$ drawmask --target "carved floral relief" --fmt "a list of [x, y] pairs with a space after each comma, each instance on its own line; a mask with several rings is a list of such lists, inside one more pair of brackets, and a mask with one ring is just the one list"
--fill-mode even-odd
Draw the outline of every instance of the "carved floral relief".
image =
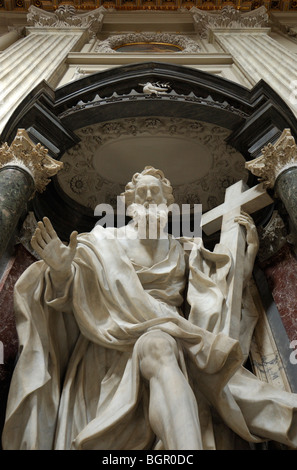
[[[162, 139], [175, 139], [173, 145], [181, 143], [199, 145], [198, 149], [207, 149], [204, 157], [197, 155], [197, 165], [187, 169], [187, 155], [180, 155], [180, 161], [184, 166], [185, 181], [174, 184], [174, 193], [176, 204], [193, 203], [202, 204], [203, 211], [208, 210], [223, 202], [226, 188], [240, 179], [247, 180], [248, 174], [243, 156], [234, 149], [226, 144], [225, 140], [231, 131], [211, 124], [187, 119], [182, 119], [155, 117], [143, 117], [141, 118], [132, 118], [106, 122], [83, 128], [76, 131], [81, 140], [78, 144], [67, 151], [62, 158], [64, 165], [58, 176], [59, 183], [66, 194], [77, 202], [93, 210], [97, 204], [104, 202], [116, 206], [116, 196], [124, 190], [125, 182], [125, 174], [121, 182], [121, 169], [114, 167], [114, 177], [107, 178], [100, 170], [100, 166], [106, 166], [106, 161], [100, 161], [102, 154], [108, 160], [108, 149], [114, 144], [121, 146], [134, 144], [136, 149], [139, 141], [139, 150], [132, 153], [126, 164], [131, 166], [131, 172], [141, 156], [143, 141], [147, 146], [148, 138], [162, 143]], [[203, 162], [205, 170], [203, 175], [199, 174], [200, 170], [199, 158], [207, 158], [209, 162]], [[167, 161], [168, 168], [163, 168], [167, 173], [171, 162]], [[113, 167], [109, 172], [112, 176]], [[154, 159], [159, 157], [153, 154]]]

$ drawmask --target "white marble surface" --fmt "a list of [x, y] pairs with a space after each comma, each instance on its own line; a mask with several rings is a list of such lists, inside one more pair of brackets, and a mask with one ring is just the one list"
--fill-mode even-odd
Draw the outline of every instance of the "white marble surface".
[[[220, 245], [212, 253], [205, 249], [201, 239], [192, 240], [193, 250], [185, 255], [181, 241], [171, 238], [131, 239], [131, 231], [137, 231], [137, 224], [119, 229], [104, 229], [98, 225], [89, 233], [78, 235], [73, 231], [68, 247], [61, 243], [48, 220], [39, 223], [32, 242], [33, 247], [43, 260], [32, 265], [18, 281], [15, 291], [16, 315], [21, 352], [12, 380], [3, 437], [4, 449], [215, 449], [245, 448], [248, 442], [273, 439], [287, 445], [297, 447], [296, 405], [297, 397], [259, 380], [242, 366], [244, 358], [240, 342], [223, 333], [225, 304], [229, 283], [228, 276], [232, 260], [228, 248]], [[159, 204], [171, 197], [169, 181], [141, 175], [128, 188], [139, 208], [154, 203]], [[255, 231], [248, 216], [238, 221], [245, 226], [251, 253], [247, 257], [244, 272], [249, 272], [255, 255]], [[254, 327], [253, 307], [249, 308], [250, 298], [245, 290], [242, 327], [245, 339]], [[185, 282], [189, 282], [187, 297], [189, 316], [184, 318]]]

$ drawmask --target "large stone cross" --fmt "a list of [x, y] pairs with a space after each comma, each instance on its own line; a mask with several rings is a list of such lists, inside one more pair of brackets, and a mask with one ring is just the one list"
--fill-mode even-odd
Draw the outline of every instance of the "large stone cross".
[[224, 203], [203, 214], [201, 223], [203, 231], [208, 235], [221, 229], [220, 243], [224, 245], [230, 250], [232, 257], [232, 263], [229, 275], [229, 289], [227, 298], [228, 314], [222, 332], [235, 339], [239, 339], [241, 315], [244, 261], [246, 245], [245, 234], [243, 227], [234, 221], [235, 217], [239, 216], [242, 211], [251, 214], [271, 204], [273, 201], [263, 187], [262, 183], [249, 189], [243, 181], [239, 181], [226, 190]]

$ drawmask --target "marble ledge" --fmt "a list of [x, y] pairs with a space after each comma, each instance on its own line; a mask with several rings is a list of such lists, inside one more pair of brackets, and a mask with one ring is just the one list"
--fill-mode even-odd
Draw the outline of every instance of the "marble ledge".
[[85, 53], [77, 53], [73, 52], [68, 54], [66, 62], [68, 64], [84, 65], [111, 64], [115, 65], [141, 62], [156, 61], [160, 61], [164, 63], [184, 64], [211, 65], [222, 65], [226, 64], [229, 65], [233, 64], [233, 59], [231, 55], [224, 53], [188, 53], [184, 54], [182, 53], [168, 54], [164, 53], [154, 54], [150, 56], [146, 54], [122, 53], [118, 54], [114, 53], [106, 54], [108, 53], [97, 53], [93, 52]]

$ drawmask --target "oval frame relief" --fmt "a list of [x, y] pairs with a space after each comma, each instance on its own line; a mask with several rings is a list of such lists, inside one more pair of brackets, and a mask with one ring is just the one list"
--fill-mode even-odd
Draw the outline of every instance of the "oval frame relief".
[[[183, 35], [163, 33], [131, 33], [127, 34], [115, 35], [97, 43], [94, 49], [94, 52], [101, 53], [121, 53], [118, 48], [126, 46], [129, 44], [154, 44], [152, 45], [161, 44], [171, 46], [179, 50], [168, 52], [166, 53], [198, 53], [202, 51], [199, 44], [191, 38]], [[133, 51], [135, 53], [145, 53], [147, 52]], [[160, 53], [155, 51], [148, 51], [151, 53]], [[125, 53], [129, 53], [126, 50]]]
[[133, 42], [124, 44], [114, 47], [115, 52], [128, 53], [174, 53], [179, 52], [183, 50], [183, 48], [175, 44], [154, 41], [146, 42]]

